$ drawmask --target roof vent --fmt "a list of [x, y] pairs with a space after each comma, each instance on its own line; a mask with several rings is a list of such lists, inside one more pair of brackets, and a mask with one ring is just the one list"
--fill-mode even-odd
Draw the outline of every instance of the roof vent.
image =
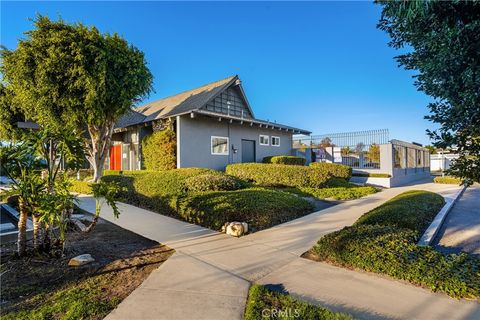
[[235, 85], [241, 85], [241, 81], [242, 80], [238, 79], [235, 81]]

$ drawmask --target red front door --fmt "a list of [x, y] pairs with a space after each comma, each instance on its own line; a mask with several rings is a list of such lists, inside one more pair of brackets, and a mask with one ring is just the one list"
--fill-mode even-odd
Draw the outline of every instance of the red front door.
[[121, 170], [121, 145], [112, 145], [110, 149], [110, 170]]

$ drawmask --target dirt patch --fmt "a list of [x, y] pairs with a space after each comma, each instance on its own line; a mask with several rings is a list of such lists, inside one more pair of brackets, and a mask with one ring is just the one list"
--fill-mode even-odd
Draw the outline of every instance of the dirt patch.
[[[69, 233], [64, 257], [56, 259], [38, 255], [20, 259], [14, 257], [11, 253], [15, 246], [2, 246], [2, 258], [0, 266], [1, 276], [1, 315], [10, 314], [14, 319], [14, 313], [21, 310], [25, 312], [38, 312], [43, 316], [50, 316], [61, 319], [63, 312], [68, 312], [68, 305], [53, 309], [45, 309], [47, 304], [53, 305], [62, 301], [54, 301], [62, 298], [58, 293], [68, 296], [72, 289], [81, 288], [83, 293], [88, 293], [88, 300], [93, 298], [99, 301], [103, 301], [102, 308], [81, 314], [90, 319], [101, 318], [105, 315], [134, 290], [153, 270], [157, 268], [173, 254], [173, 250], [154, 241], [148, 239], [101, 219], [95, 229], [89, 235], [78, 232]], [[81, 267], [71, 267], [67, 265], [70, 258], [84, 253], [89, 253], [95, 258], [95, 262]], [[82, 294], [77, 300], [86, 295]]]

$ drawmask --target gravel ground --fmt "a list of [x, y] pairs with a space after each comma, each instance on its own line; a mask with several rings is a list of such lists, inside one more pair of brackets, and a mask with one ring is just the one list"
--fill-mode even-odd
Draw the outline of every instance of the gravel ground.
[[435, 243], [436, 248], [441, 251], [447, 253], [454, 253], [462, 251], [474, 254], [480, 255], [480, 185], [476, 184], [466, 189], [466, 190], [446, 217], [445, 221], [436, 238]]

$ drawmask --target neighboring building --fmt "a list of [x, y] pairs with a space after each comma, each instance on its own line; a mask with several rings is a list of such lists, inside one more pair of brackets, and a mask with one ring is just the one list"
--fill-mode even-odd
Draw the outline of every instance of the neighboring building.
[[450, 167], [453, 163], [455, 160], [459, 158], [459, 154], [451, 153], [445, 153], [441, 152], [439, 153], [430, 155], [431, 169], [431, 171], [435, 171], [440, 172], [450, 169]]
[[[295, 137], [293, 146], [297, 155], [305, 157], [309, 161], [327, 162], [344, 164], [352, 167], [354, 175], [350, 181], [357, 183], [364, 183], [386, 187], [395, 187], [430, 178], [430, 155], [429, 150], [416, 143], [410, 143], [388, 138], [388, 129], [357, 132], [353, 132], [304, 137]], [[306, 156], [311, 153], [312, 157]]]
[[246, 97], [238, 76], [233, 76], [228, 78], [202, 86], [198, 88], [159, 100], [137, 108], [127, 115], [120, 119], [115, 128], [109, 156], [106, 162], [106, 167], [113, 170], [138, 170], [142, 168], [141, 145], [142, 139], [154, 131], [170, 127], [176, 132], [177, 144], [177, 168], [194, 167], [201, 167], [222, 170], [230, 163], [253, 162], [261, 162], [264, 157], [275, 155], [291, 155], [293, 151], [292, 146], [292, 135], [297, 134], [310, 135], [309, 131], [267, 121], [256, 119]]

